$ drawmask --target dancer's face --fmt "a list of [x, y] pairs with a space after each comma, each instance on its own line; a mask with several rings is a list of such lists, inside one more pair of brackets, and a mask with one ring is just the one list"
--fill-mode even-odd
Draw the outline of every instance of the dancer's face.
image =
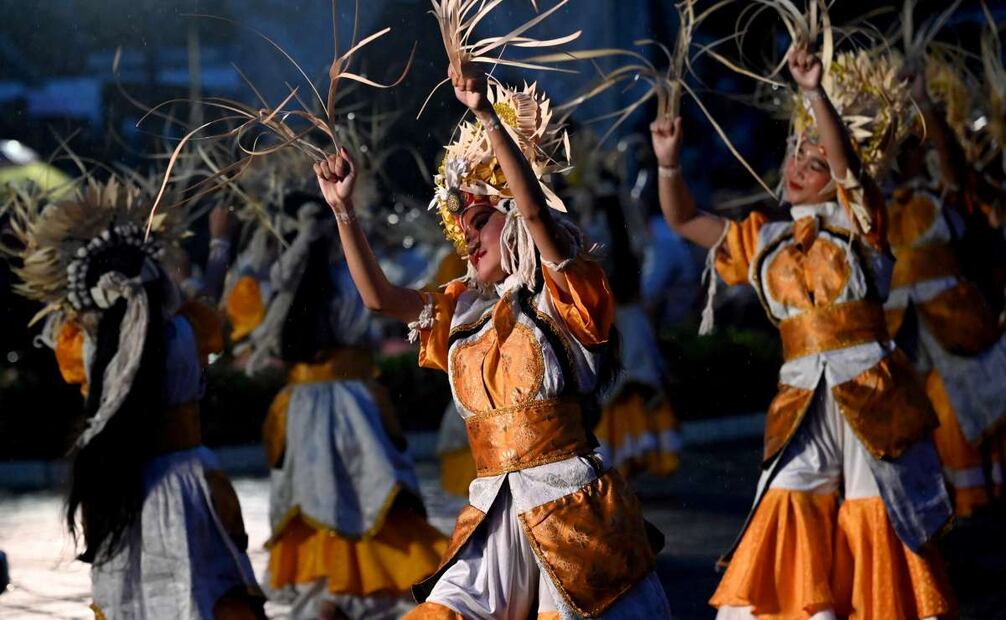
[[466, 240], [469, 261], [475, 269], [479, 282], [485, 284], [494, 284], [503, 280], [506, 276], [501, 267], [500, 238], [505, 219], [505, 215], [487, 203], [472, 205], [462, 215], [461, 224]]
[[831, 172], [830, 167], [822, 147], [806, 140], [802, 140], [798, 149], [794, 149], [788, 156], [784, 170], [786, 199], [793, 205], [818, 203], [832, 198], [831, 192], [823, 193], [831, 180]]

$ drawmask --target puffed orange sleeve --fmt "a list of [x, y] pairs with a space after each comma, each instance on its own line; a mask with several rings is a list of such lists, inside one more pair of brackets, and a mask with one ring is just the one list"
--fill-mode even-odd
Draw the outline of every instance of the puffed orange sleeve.
[[557, 312], [576, 339], [587, 347], [606, 343], [614, 320], [615, 302], [606, 276], [599, 263], [579, 256], [562, 273], [566, 280], [568, 290], [563, 291], [556, 283], [550, 269], [543, 269], [545, 283]]
[[767, 221], [767, 217], [759, 212], [752, 212], [749, 216], [740, 222], [729, 221], [726, 236], [716, 250], [715, 259], [715, 267], [721, 278], [729, 285], [743, 284], [748, 282], [750, 264], [757, 250], [758, 237], [760, 229]]
[[185, 318], [192, 328], [195, 337], [198, 355], [203, 366], [209, 365], [209, 355], [219, 353], [224, 349], [223, 334], [223, 324], [220, 314], [213, 308], [194, 299], [184, 302], [178, 313]]
[[237, 342], [244, 338], [260, 325], [266, 314], [266, 309], [262, 300], [260, 287], [258, 282], [253, 276], [242, 276], [236, 282], [229, 294], [225, 304], [225, 311], [231, 327], [231, 342]]
[[420, 344], [419, 357], [419, 363], [421, 367], [448, 371], [448, 354], [451, 325], [458, 298], [468, 288], [463, 282], [452, 282], [441, 292], [423, 292], [424, 297], [432, 301], [432, 322], [427, 326], [418, 327]]
[[83, 354], [84, 332], [76, 322], [67, 322], [62, 326], [56, 340], [55, 355], [61, 375], [65, 382], [69, 384], [80, 385], [82, 394], [87, 394], [87, 380]]

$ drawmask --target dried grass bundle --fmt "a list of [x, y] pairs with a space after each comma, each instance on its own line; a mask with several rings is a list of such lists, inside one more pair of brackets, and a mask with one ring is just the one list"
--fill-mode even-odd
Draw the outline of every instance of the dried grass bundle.
[[[538, 14], [505, 35], [473, 40], [476, 29], [504, 0], [431, 0], [433, 8], [430, 13], [436, 18], [446, 53], [451, 66], [457, 74], [461, 74], [462, 66], [469, 63], [478, 63], [548, 71], [563, 71], [554, 67], [528, 60], [524, 61], [504, 58], [503, 53], [506, 47], [529, 48], [537, 49], [555, 47], [567, 44], [579, 38], [581, 31], [577, 31], [561, 37], [543, 40], [525, 36], [527, 32], [540, 24], [567, 4], [570, 0], [562, 0], [543, 13], [538, 12], [537, 2], [533, 0], [531, 5]], [[450, 81], [446, 78], [435, 86], [421, 108], [417, 117], [421, 115], [434, 93]]]
[[[303, 69], [281, 46], [262, 32], [249, 28], [278, 51], [291, 63], [308, 86], [312, 97], [310, 105], [299, 98], [299, 87], [290, 87], [289, 92], [279, 104], [271, 105], [245, 76], [241, 74], [258, 99], [260, 107], [254, 107], [225, 98], [206, 98], [197, 103], [222, 115], [191, 129], [180, 139], [169, 157], [161, 186], [150, 212], [148, 231], [158, 208], [164, 200], [166, 189], [173, 180], [171, 174], [186, 146], [196, 141], [230, 140], [243, 155], [237, 160], [219, 167], [212, 180], [214, 190], [230, 186], [234, 179], [245, 171], [254, 159], [275, 154], [290, 148], [295, 149], [314, 161], [324, 158], [327, 151], [316, 142], [318, 138], [338, 149], [337, 112], [341, 83], [345, 80], [376, 88], [391, 88], [401, 83], [410, 70], [415, 54], [415, 45], [400, 75], [394, 81], [384, 84], [349, 70], [352, 62], [362, 49], [391, 32], [391, 28], [385, 28], [357, 41], [355, 28], [350, 48], [340, 54], [337, 31], [338, 9], [336, 0], [332, 0], [333, 41], [334, 55], [328, 71], [329, 84], [324, 98]], [[159, 112], [164, 107], [179, 103], [196, 103], [189, 100], [181, 99], [165, 102], [149, 110], [144, 119]], [[193, 16], [239, 25], [229, 19], [208, 15]], [[303, 123], [305, 128], [293, 128], [291, 121]], [[221, 126], [227, 128], [217, 133], [209, 132]], [[356, 12], [358, 16], [360, 2], [356, 1]]]

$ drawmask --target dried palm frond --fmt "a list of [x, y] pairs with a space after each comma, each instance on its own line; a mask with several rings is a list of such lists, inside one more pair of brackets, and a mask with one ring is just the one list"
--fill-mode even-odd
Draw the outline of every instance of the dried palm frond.
[[685, 79], [692, 38], [697, 27], [712, 14], [729, 4], [729, 0], [718, 2], [700, 13], [696, 13], [694, 0], [685, 0], [676, 5], [680, 26], [673, 52], [660, 42], [646, 39], [634, 42], [640, 46], [655, 46], [662, 52], [667, 62], [667, 68], [661, 71], [643, 54], [632, 50], [616, 49], [592, 50], [540, 56], [531, 60], [541, 62], [560, 62], [566, 60], [593, 60], [603, 57], [623, 56], [631, 58], [631, 62], [608, 72], [602, 72], [602, 78], [581, 95], [562, 105], [559, 109], [568, 113], [585, 102], [615, 87], [642, 83], [644, 87], [632, 102], [616, 111], [588, 121], [593, 122], [615, 119], [601, 139], [602, 143], [623, 123], [646, 103], [656, 99], [658, 118], [673, 118], [679, 114], [681, 96], [686, 93], [694, 100], [728, 149], [767, 192], [773, 193], [732, 143], [726, 133]]
[[[465, 64], [479, 63], [547, 71], [565, 71], [554, 67], [528, 60], [515, 60], [502, 57], [502, 52], [506, 47], [529, 48], [547, 48], [560, 46], [578, 39], [582, 32], [578, 31], [557, 38], [542, 40], [524, 36], [530, 30], [537, 26], [567, 4], [570, 0], [561, 0], [555, 6], [527, 21], [507, 34], [472, 41], [476, 26], [483, 22], [504, 0], [431, 0], [433, 8], [430, 13], [436, 18], [446, 53], [453, 71], [460, 75]], [[421, 115], [435, 92], [450, 80], [446, 78], [435, 86], [421, 108], [417, 117]], [[533, 8], [538, 11], [537, 2], [532, 1]]]
[[[231, 139], [243, 154], [240, 159], [220, 168], [216, 189], [222, 188], [245, 170], [254, 158], [271, 155], [292, 147], [315, 161], [325, 157], [326, 151], [316, 143], [314, 136], [319, 135], [334, 148], [339, 147], [336, 109], [342, 81], [346, 80], [377, 88], [391, 88], [401, 83], [410, 69], [415, 55], [415, 45], [400, 75], [391, 83], [381, 83], [349, 70], [351, 62], [360, 50], [388, 34], [392, 28], [385, 28], [358, 41], [355, 34], [349, 49], [340, 54], [336, 27], [338, 17], [337, 0], [332, 0], [333, 40], [335, 51], [328, 73], [329, 84], [325, 98], [296, 61], [278, 44], [262, 32], [249, 28], [281, 53], [296, 69], [309, 88], [314, 104], [309, 105], [299, 98], [299, 87], [290, 87], [288, 95], [277, 105], [271, 106], [252, 84], [248, 82], [262, 106], [257, 108], [224, 98], [207, 98], [198, 103], [223, 115], [189, 130], [179, 141], [169, 159], [160, 190], [151, 209], [148, 227], [164, 197], [164, 193], [172, 179], [171, 174], [179, 156], [191, 141]], [[188, 100], [173, 100], [152, 108], [147, 115], [155, 114], [163, 107]], [[233, 20], [209, 15], [197, 15], [201, 17], [238, 25]], [[295, 120], [303, 123], [304, 127], [293, 128], [289, 123]], [[222, 126], [227, 128], [215, 134], [208, 131]]]
[[[735, 32], [731, 35], [699, 47], [691, 62], [702, 56], [707, 55], [736, 73], [778, 88], [787, 86], [780, 77], [787, 64], [790, 55], [794, 49], [819, 47], [818, 54], [826, 68], [834, 55], [836, 34], [840, 33], [832, 24], [826, 0], [806, 0], [805, 8], [801, 10], [792, 0], [752, 0], [738, 14], [735, 24]], [[761, 30], [753, 27], [753, 23], [765, 14], [774, 12], [789, 35], [790, 43], [785, 53], [769, 67], [754, 67], [742, 53], [748, 32]], [[726, 54], [717, 52], [716, 48], [733, 41], [741, 53], [741, 60], [731, 60]], [[844, 36], [851, 36], [851, 32], [843, 32]], [[850, 29], [857, 32], [861, 29]]]
[[962, 0], [953, 0], [944, 11], [920, 27], [915, 27], [914, 14], [918, 0], [904, 0], [902, 7], [901, 22], [901, 32], [903, 48], [907, 64], [920, 64], [924, 62], [927, 50], [933, 40], [949, 18], [956, 11]]
[[616, 87], [641, 83], [646, 86], [633, 102], [619, 110], [596, 120], [617, 119], [602, 140], [606, 137], [640, 107], [651, 100], [656, 99], [658, 117], [673, 117], [677, 115], [682, 91], [682, 81], [694, 30], [703, 20], [719, 8], [727, 4], [730, 0], [722, 1], [696, 16], [694, 0], [684, 0], [676, 5], [680, 25], [673, 52], [661, 42], [650, 39], [637, 40], [633, 44], [642, 47], [656, 47], [667, 61], [666, 69], [661, 70], [643, 54], [637, 51], [615, 48], [563, 52], [532, 57], [529, 62], [554, 63], [578, 61], [593, 61], [607, 57], [626, 57], [631, 59], [630, 63], [606, 72], [597, 67], [601, 78], [589, 87], [584, 93], [558, 107], [559, 111], [569, 111], [598, 96]]

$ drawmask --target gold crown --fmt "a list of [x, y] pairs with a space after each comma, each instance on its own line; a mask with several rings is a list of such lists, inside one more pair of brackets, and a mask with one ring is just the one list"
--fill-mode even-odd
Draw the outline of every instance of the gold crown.
[[[906, 119], [910, 104], [908, 85], [900, 76], [900, 58], [890, 53], [877, 53], [861, 50], [837, 54], [828, 67], [822, 80], [822, 86], [844, 123], [850, 136], [854, 150], [870, 174], [876, 176], [885, 169], [895, 152], [895, 148], [908, 134], [910, 126]], [[795, 135], [817, 136], [816, 126], [809, 104], [798, 93], [794, 95], [793, 127]]]
[[[494, 154], [488, 133], [482, 123], [465, 121], [459, 126], [456, 140], [447, 146], [434, 180], [435, 194], [430, 204], [430, 209], [437, 208], [446, 237], [463, 256], [466, 252], [466, 243], [457, 217], [465, 203], [461, 194], [481, 196], [493, 201], [511, 197], [505, 176]], [[488, 97], [505, 131], [513, 138], [529, 161], [542, 187], [550, 207], [565, 212], [564, 202], [544, 183], [544, 177], [566, 167], [569, 157], [568, 138], [562, 129], [551, 125], [552, 113], [549, 99], [538, 90], [536, 84], [525, 85], [521, 91], [512, 90], [497, 82], [490, 82]], [[566, 149], [562, 163], [554, 160], [551, 154], [559, 150], [560, 145]]]

